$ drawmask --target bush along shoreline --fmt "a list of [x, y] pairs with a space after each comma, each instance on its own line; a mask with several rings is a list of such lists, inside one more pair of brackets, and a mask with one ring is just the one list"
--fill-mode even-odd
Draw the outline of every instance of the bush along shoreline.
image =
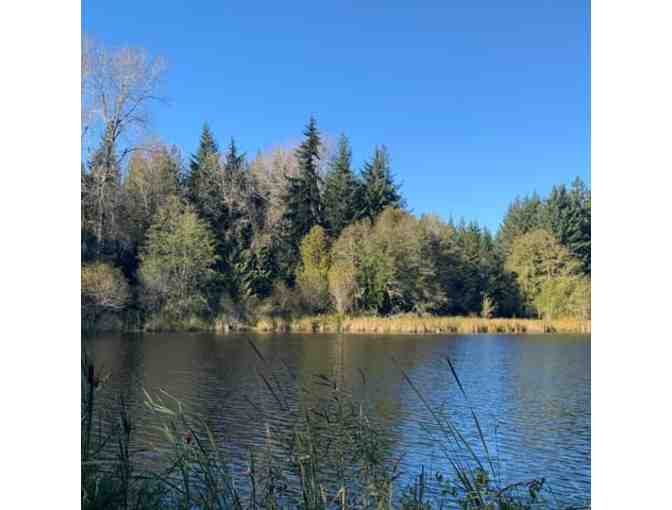
[[[436, 429], [431, 439], [440, 442], [444, 458], [440, 471], [428, 473], [419, 465], [416, 472], [400, 477], [399, 459], [392, 454], [392, 445], [376, 424], [376, 416], [369, 414], [372, 402], [358, 401], [340, 379], [317, 374], [312, 382], [301, 389], [312, 396], [297, 408], [286, 401], [286, 396], [298, 382], [288, 368], [271, 365], [250, 340], [257, 357], [256, 369], [261, 390], [269, 395], [262, 406], [250, 399], [250, 409], [265, 426], [264, 436], [249, 450], [246, 466], [234, 466], [204, 418], [189, 412], [184, 404], [164, 391], [154, 395], [144, 391], [146, 417], [157, 423], [162, 436], [148, 449], [139, 450], [134, 445], [134, 438], [144, 418], [137, 423], [131, 418], [126, 401], [120, 397], [114, 405], [98, 396], [107, 379], [83, 352], [82, 358], [81, 507], [87, 510], [112, 509], [152, 509], [183, 510], [230, 509], [234, 510], [296, 508], [307, 510], [347, 509], [406, 510], [426, 510], [457, 507], [462, 510], [522, 510], [545, 509], [574, 510], [585, 508], [560, 504], [543, 477], [513, 482], [502, 480], [499, 462], [484, 437], [478, 417], [472, 412], [475, 440], [471, 443], [446, 413], [432, 408], [410, 376], [398, 365], [403, 377]], [[445, 358], [445, 369], [451, 373], [468, 405], [468, 397], [450, 360]], [[281, 417], [285, 426], [277, 430], [269, 420], [270, 416]], [[142, 457], [148, 453], [155, 462], [150, 469]], [[366, 377], [363, 373], [361, 384], [367, 385]]]

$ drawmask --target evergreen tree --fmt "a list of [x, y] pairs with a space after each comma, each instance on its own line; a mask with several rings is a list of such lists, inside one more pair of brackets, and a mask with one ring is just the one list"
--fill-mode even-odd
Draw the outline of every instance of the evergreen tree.
[[589, 276], [591, 272], [591, 194], [581, 179], [577, 177], [573, 183], [569, 193], [572, 213], [571, 216], [571, 225], [568, 230], [566, 243], [571, 253], [581, 261], [583, 272]]
[[352, 154], [347, 137], [343, 134], [340, 138], [338, 144], [338, 152], [336, 158], [331, 162], [330, 167], [325, 179], [324, 196], [324, 203], [325, 217], [331, 236], [336, 239], [345, 228], [354, 221], [359, 205], [361, 187], [352, 170], [351, 163]]
[[216, 180], [219, 163], [219, 151], [218, 146], [210, 129], [206, 122], [203, 127], [198, 148], [196, 154], [192, 155], [189, 174], [186, 180], [188, 196], [196, 208], [206, 219], [211, 220], [216, 211], [216, 201], [214, 195], [216, 195]]
[[298, 177], [287, 176], [287, 190], [284, 196], [285, 210], [283, 217], [283, 231], [282, 235], [286, 248], [285, 259], [283, 264], [286, 276], [291, 280], [297, 261], [298, 246], [301, 241], [314, 225], [325, 225], [322, 202], [320, 194], [320, 177], [318, 171], [318, 165], [320, 158], [321, 139], [317, 128], [315, 119], [311, 117], [304, 133], [305, 138], [296, 151], [299, 170]]
[[541, 227], [551, 232], [558, 241], [569, 250], [571, 254], [580, 260], [584, 274], [590, 274], [590, 193], [578, 176], [573, 183], [570, 191], [564, 185], [554, 186], [548, 197], [544, 202], [541, 214]]
[[456, 231], [456, 236], [460, 260], [460, 314], [480, 313], [486, 282], [486, 276], [482, 265], [483, 247], [482, 230], [476, 222], [472, 222], [467, 225], [462, 221]]
[[539, 196], [535, 193], [530, 196], [522, 198], [517, 197], [509, 207], [507, 212], [503, 220], [497, 235], [497, 241], [503, 256], [510, 254], [512, 243], [516, 238], [540, 227], [543, 204]]
[[540, 227], [553, 234], [556, 239], [563, 245], [566, 246], [571, 228], [572, 217], [572, 210], [570, 198], [565, 185], [557, 185], [552, 188], [551, 192], [544, 202], [541, 210], [540, 221]]
[[219, 148], [210, 129], [208, 124], [204, 123], [197, 152], [192, 156], [191, 165], [191, 169], [192, 173], [198, 173], [198, 171], [202, 166], [206, 164], [210, 156], [219, 153]]
[[372, 222], [386, 207], [401, 208], [404, 206], [402, 198], [399, 192], [399, 186], [395, 183], [390, 170], [389, 161], [389, 156], [385, 146], [376, 147], [371, 161], [365, 163], [362, 173], [364, 184], [361, 207], [359, 216], [362, 218], [367, 218]]
[[225, 174], [230, 175], [234, 175], [242, 172], [245, 168], [245, 153], [239, 153], [234, 139], [232, 137], [225, 156], [224, 165]]

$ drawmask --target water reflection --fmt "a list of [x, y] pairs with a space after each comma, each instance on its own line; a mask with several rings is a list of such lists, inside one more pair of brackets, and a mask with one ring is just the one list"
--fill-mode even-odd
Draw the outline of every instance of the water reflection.
[[[469, 412], [469, 403], [475, 408], [503, 482], [543, 476], [562, 502], [582, 504], [590, 497], [590, 342], [580, 337], [558, 336], [447, 336], [271, 335], [265, 336], [190, 334], [108, 335], [90, 339], [85, 342], [96, 364], [113, 373], [106, 395], [122, 391], [127, 397], [138, 426], [138, 442], [148, 444], [159, 439], [142, 404], [144, 387], [152, 394], [164, 389], [205, 418], [220, 443], [229, 451], [236, 466], [245, 466], [247, 448], [260, 445], [265, 436], [265, 424], [255, 415], [249, 401], [269, 413], [270, 424], [278, 430], [288, 425], [270, 413], [276, 406], [272, 396], [260, 382], [256, 371], [260, 362], [247, 341], [251, 338], [269, 364], [279, 368], [278, 377], [286, 387], [286, 398], [293, 407], [309, 397], [300, 388], [313, 382], [315, 374], [325, 374], [354, 391], [356, 397], [371, 401], [395, 447], [395, 456], [403, 453], [402, 470], [411, 473], [423, 465], [430, 471], [447, 471], [444, 454], [429, 437], [438, 432], [429, 413], [406, 382], [394, 359], [407, 373], [433, 407], [444, 411], [479, 451], [478, 436]], [[470, 398], [468, 403], [463, 399], [444, 360], [450, 357]], [[284, 376], [284, 365], [297, 380]]]

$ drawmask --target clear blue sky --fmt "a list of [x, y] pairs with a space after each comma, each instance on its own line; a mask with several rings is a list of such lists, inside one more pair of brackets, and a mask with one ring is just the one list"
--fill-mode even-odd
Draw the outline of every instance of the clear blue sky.
[[335, 136], [344, 131], [352, 142], [355, 163], [359, 166], [378, 143], [389, 146], [393, 170], [414, 213], [434, 212], [446, 217], [473, 219], [495, 230], [514, 196], [535, 191], [545, 195], [554, 183], [570, 183], [577, 174], [589, 184], [589, 2], [577, 0], [484, 0], [317, 2], [143, 1], [87, 2], [82, 5], [83, 30], [107, 45], [139, 45], [165, 57], [169, 66], [163, 90], [171, 104], [156, 108], [154, 130], [164, 141], [178, 145], [188, 155], [195, 150], [203, 122], [207, 120], [222, 145], [232, 136], [251, 157], [260, 149], [298, 139], [310, 113], [315, 115], [322, 131]]

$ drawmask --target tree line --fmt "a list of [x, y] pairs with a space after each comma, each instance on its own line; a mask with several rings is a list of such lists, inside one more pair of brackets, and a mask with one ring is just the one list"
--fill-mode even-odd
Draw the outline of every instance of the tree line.
[[452, 315], [569, 317], [590, 318], [590, 192], [579, 178], [569, 187], [557, 185], [545, 199], [533, 194], [513, 201], [496, 235], [475, 223], [445, 221], [433, 215], [414, 216], [410, 211], [392, 172], [388, 148], [377, 145], [361, 169], [354, 169], [349, 139], [341, 134], [333, 151], [320, 133], [315, 118], [310, 117], [298, 147], [279, 147], [248, 158], [232, 140], [221, 148], [207, 124], [203, 126], [198, 147], [186, 163], [176, 148], [157, 141], [135, 146], [127, 142], [127, 135], [148, 121], [148, 103], [154, 98], [162, 63], [135, 49], [111, 51], [90, 45], [83, 51], [83, 133], [93, 134], [96, 148], [83, 159], [81, 174], [82, 317], [87, 326], [112, 313], [143, 326], [174, 327], [217, 320], [245, 322], [261, 315], [290, 315], [337, 312], [347, 314], [372, 313], [384, 315], [406, 312]]

